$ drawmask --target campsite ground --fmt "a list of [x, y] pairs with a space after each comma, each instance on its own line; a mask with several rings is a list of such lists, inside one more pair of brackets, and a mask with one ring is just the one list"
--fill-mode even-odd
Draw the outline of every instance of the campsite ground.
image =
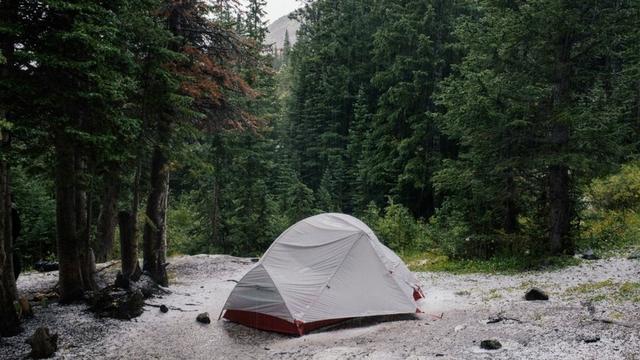
[[[258, 331], [224, 321], [215, 321], [222, 305], [237, 279], [252, 266], [251, 260], [226, 256], [203, 255], [171, 259], [172, 279], [171, 294], [148, 300], [150, 304], [166, 304], [171, 309], [165, 314], [148, 305], [142, 316], [132, 321], [97, 319], [83, 305], [59, 306], [54, 303], [37, 305], [35, 318], [25, 321], [25, 334], [0, 341], [0, 358], [21, 359], [27, 355], [28, 347], [23, 340], [39, 326], [46, 326], [60, 334], [58, 359], [93, 358], [126, 359], [306, 359], [518, 359], [640, 359], [640, 261], [617, 258], [587, 262], [561, 270], [510, 275], [417, 273], [427, 292], [427, 300], [421, 305], [426, 315], [380, 319], [371, 319], [349, 322], [299, 338]], [[21, 293], [29, 297], [53, 287], [58, 273], [26, 273], [18, 282]], [[550, 293], [550, 301], [524, 302], [523, 294], [534, 285]], [[479, 343], [487, 339], [499, 340], [503, 347], [496, 351], [480, 350]], [[211, 314], [213, 323], [206, 325], [195, 322], [196, 315], [204, 310]]]

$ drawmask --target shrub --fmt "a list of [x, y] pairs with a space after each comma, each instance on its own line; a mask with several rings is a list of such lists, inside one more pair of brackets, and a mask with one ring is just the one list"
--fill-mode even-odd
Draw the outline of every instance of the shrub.
[[588, 188], [585, 198], [586, 205], [582, 213], [581, 234], [579, 241], [580, 246], [603, 250], [614, 250], [629, 247], [636, 247], [640, 245], [640, 162], [623, 165], [619, 172], [604, 178], [595, 180]]
[[363, 220], [372, 228], [381, 241], [395, 251], [402, 252], [423, 251], [432, 248], [433, 243], [426, 225], [422, 220], [416, 220], [407, 208], [400, 204], [397, 204], [391, 201], [381, 214], [379, 209], [371, 202], [362, 216]]

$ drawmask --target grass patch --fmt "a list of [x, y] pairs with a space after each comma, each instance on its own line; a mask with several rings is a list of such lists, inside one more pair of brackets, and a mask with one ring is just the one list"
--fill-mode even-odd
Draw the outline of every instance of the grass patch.
[[502, 295], [500, 294], [498, 289], [493, 289], [485, 296], [483, 296], [483, 301], [488, 301], [496, 299], [502, 298]]
[[609, 279], [604, 281], [591, 283], [587, 283], [581, 284], [570, 288], [565, 291], [569, 294], [584, 294], [596, 292], [602, 289], [615, 287], [615, 283]]
[[590, 300], [595, 302], [607, 300], [611, 300], [617, 302], [623, 302], [628, 301], [636, 303], [640, 303], [640, 283], [636, 282], [630, 282], [616, 283], [609, 279], [604, 281], [581, 284], [570, 288], [566, 290], [565, 294], [570, 295], [591, 295]]
[[625, 301], [629, 301], [637, 303], [640, 303], [640, 283], [634, 282], [626, 282], [621, 284], [616, 294], [620, 300]]
[[570, 257], [555, 257], [544, 259], [540, 259], [529, 257], [497, 257], [487, 260], [479, 260], [453, 259], [445, 255], [431, 252], [421, 253], [408, 253], [402, 254], [402, 258], [412, 271], [423, 272], [449, 272], [457, 274], [482, 273], [499, 274], [514, 274], [526, 271], [547, 270], [552, 270], [579, 264], [580, 260]]

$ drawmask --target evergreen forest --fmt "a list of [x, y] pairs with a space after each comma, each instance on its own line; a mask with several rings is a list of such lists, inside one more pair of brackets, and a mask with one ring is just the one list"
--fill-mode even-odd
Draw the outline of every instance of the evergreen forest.
[[[13, 309], [15, 294], [11, 259], [28, 269], [42, 259], [60, 263], [59, 300], [73, 302], [97, 286], [93, 278], [94, 264], [122, 258], [125, 277], [144, 270], [159, 284], [168, 285], [167, 257], [182, 254], [228, 254], [244, 257], [260, 256], [280, 233], [302, 218], [325, 212], [351, 213], [371, 226], [382, 242], [406, 259], [433, 259], [423, 265], [430, 269], [477, 267], [525, 270], [573, 261], [574, 255], [590, 249], [601, 254], [640, 247], [640, 0], [304, 0], [290, 17], [301, 23], [295, 44], [285, 38], [283, 50], [266, 43], [265, 0], [124, 0], [1, 0], [0, 5], [0, 243], [0, 309]], [[17, 332], [13, 311], [0, 311], [2, 336]]]

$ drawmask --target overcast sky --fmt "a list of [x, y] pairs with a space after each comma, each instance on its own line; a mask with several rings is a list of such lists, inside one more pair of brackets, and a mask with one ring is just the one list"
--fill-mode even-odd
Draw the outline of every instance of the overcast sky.
[[298, 8], [301, 5], [295, 0], [267, 0], [267, 4], [266, 9], [268, 22], [270, 23], [287, 14]]

